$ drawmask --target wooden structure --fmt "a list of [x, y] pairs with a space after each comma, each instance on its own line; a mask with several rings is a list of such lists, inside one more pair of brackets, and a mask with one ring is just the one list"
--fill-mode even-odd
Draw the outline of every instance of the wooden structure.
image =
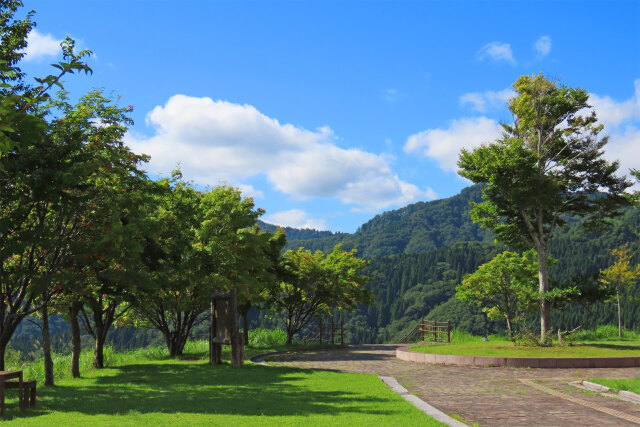
[[0, 414], [3, 418], [5, 415], [5, 392], [6, 388], [12, 388], [12, 386], [8, 384], [10, 379], [16, 378], [15, 384], [18, 389], [19, 393], [19, 405], [20, 409], [26, 408], [25, 399], [23, 373], [22, 371], [0, 371]]
[[422, 341], [439, 342], [450, 342], [451, 322], [449, 321], [444, 322], [440, 321], [425, 320], [423, 317], [414, 327], [399, 340], [400, 343], [406, 343]]
[[310, 332], [307, 336], [303, 338], [303, 343], [328, 344], [334, 345], [338, 342], [340, 346], [344, 346], [344, 326], [343, 322], [338, 323], [334, 322], [326, 323], [320, 320], [317, 327]]
[[449, 321], [443, 322], [438, 321], [426, 320], [422, 319], [420, 326], [421, 338], [422, 341], [442, 342], [450, 343], [450, 336], [451, 326]]
[[237, 297], [237, 291], [235, 288], [227, 293], [213, 292], [211, 300], [211, 322], [209, 334], [209, 360], [210, 364], [218, 364], [222, 363], [222, 345], [231, 345], [231, 360], [233, 368], [242, 367], [244, 363], [244, 345], [242, 337], [238, 330]]

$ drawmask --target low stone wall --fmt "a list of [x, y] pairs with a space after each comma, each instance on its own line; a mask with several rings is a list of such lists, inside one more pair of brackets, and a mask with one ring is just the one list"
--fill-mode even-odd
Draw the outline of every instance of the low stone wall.
[[506, 357], [467, 356], [457, 355], [434, 354], [414, 352], [408, 351], [408, 346], [396, 348], [396, 357], [401, 360], [419, 363], [448, 365], [465, 366], [496, 367], [517, 367], [540, 368], [615, 368], [640, 367], [640, 356], [618, 357], [594, 357], [572, 358], [528, 358]]

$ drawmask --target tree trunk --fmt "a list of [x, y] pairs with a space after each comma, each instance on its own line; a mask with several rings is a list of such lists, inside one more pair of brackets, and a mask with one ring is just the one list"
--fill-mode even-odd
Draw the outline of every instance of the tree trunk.
[[548, 292], [549, 288], [547, 260], [546, 251], [541, 247], [537, 248], [539, 267], [539, 282], [540, 304], [540, 314], [541, 330], [540, 340], [543, 345], [551, 330], [550, 303], [543, 296], [544, 293]]
[[617, 300], [618, 318], [619, 334], [619, 338], [623, 337], [621, 332], [622, 330], [621, 317], [621, 309], [620, 298], [620, 294], [619, 289], [616, 294], [617, 296]]
[[289, 331], [287, 331], [287, 334], [286, 345], [291, 345], [294, 333]]
[[106, 336], [98, 332], [96, 335], [94, 351], [93, 368], [100, 369], [104, 368], [104, 356], [103, 354], [104, 344], [106, 340]]
[[50, 339], [48, 306], [49, 305], [45, 304], [42, 309], [42, 331], [43, 349], [44, 371], [45, 377], [44, 386], [54, 386], [53, 366], [53, 362], [51, 354], [51, 346]]
[[78, 315], [81, 305], [79, 302], [73, 302], [69, 310], [69, 315], [71, 327], [72, 348], [71, 367], [71, 374], [73, 378], [80, 378], [80, 370], [79, 366], [80, 362], [81, 344], [80, 326], [78, 319]]
[[248, 345], [249, 341], [249, 337], [248, 330], [249, 330], [248, 323], [248, 313], [250, 309], [251, 305], [247, 303], [240, 307], [240, 313], [242, 317], [243, 326], [243, 341], [245, 345]]
[[3, 336], [4, 337], [0, 337], [0, 371], [4, 371], [5, 369], [5, 357], [6, 349], [11, 338], [7, 339]]
[[507, 327], [508, 331], [509, 338], [512, 342], [513, 338], [513, 334], [511, 322], [511, 318], [510, 316], [506, 316]]

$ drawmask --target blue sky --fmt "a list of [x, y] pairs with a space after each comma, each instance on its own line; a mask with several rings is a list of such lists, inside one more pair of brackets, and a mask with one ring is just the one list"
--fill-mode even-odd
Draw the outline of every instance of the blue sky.
[[542, 72], [564, 84], [590, 90], [592, 102], [612, 139], [604, 155], [621, 161], [623, 173], [640, 165], [640, 1], [584, 1], [544, 2], [366, 1], [228, 2], [205, 1], [25, 0], [24, 10], [36, 10], [37, 32], [33, 34], [23, 68], [33, 76], [48, 73], [58, 54], [57, 42], [68, 34], [96, 54], [90, 61], [94, 75], [69, 77], [65, 85], [76, 97], [97, 86], [121, 95], [121, 105], [134, 105], [134, 124], [126, 138], [133, 150], [153, 156], [146, 168], [151, 174], [168, 173], [179, 163], [186, 177], [201, 185], [231, 184], [240, 188], [268, 212], [262, 219], [284, 225], [351, 232], [376, 214], [414, 202], [452, 196], [469, 184], [455, 174], [458, 150], [495, 139], [500, 121], [511, 121], [504, 102], [510, 95], [510, 86], [520, 75]]

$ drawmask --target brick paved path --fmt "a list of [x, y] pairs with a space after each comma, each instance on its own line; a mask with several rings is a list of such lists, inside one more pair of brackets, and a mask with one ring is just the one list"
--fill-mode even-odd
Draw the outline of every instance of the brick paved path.
[[531, 369], [462, 367], [431, 365], [400, 361], [395, 358], [395, 345], [364, 345], [336, 350], [306, 351], [268, 357], [264, 360], [273, 365], [394, 376], [399, 383], [431, 405], [448, 414], [457, 414], [470, 424], [477, 423], [481, 426], [619, 426], [637, 425], [625, 420], [544, 392], [519, 381], [519, 379], [530, 379], [553, 390], [576, 397], [597, 406], [616, 410], [631, 416], [640, 417], [640, 405], [581, 391], [566, 384], [570, 381], [600, 377], [631, 377], [640, 376], [640, 368], [594, 369]]

